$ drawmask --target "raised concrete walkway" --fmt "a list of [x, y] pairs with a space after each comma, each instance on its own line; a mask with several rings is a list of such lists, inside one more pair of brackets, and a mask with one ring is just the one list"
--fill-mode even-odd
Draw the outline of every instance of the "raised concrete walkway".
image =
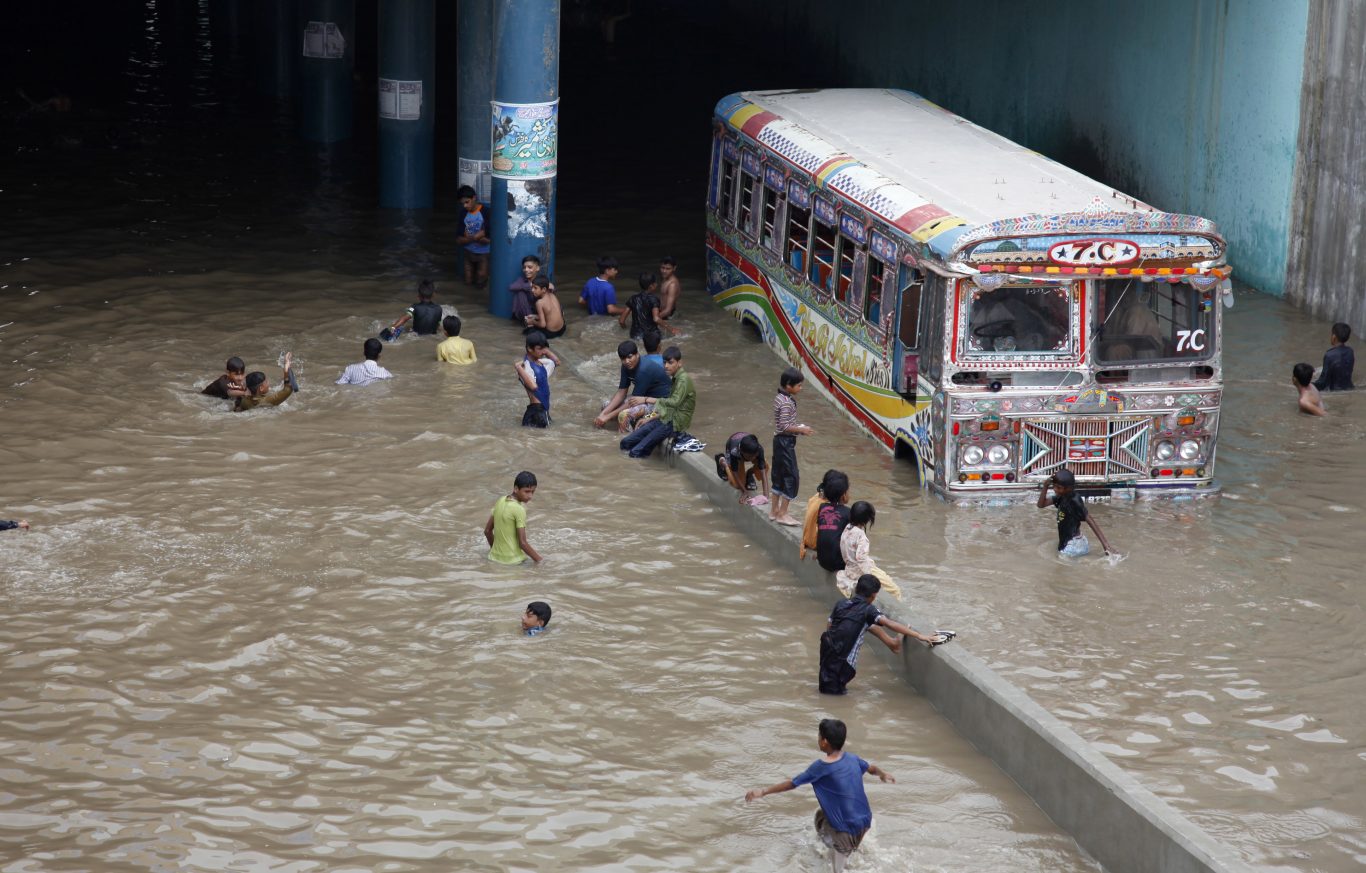
[[[1005, 681], [958, 641], [930, 649], [908, 640], [899, 656], [881, 646], [865, 647], [865, 653], [876, 650], [966, 738], [1016, 782], [1052, 820], [1074, 837], [1081, 847], [1112, 873], [1236, 873], [1252, 871], [1234, 852], [1214, 840], [1122, 770], [1011, 683]], [[775, 526], [756, 508], [737, 504], [731, 486], [717, 478], [711, 445], [705, 453], [670, 454], [664, 461], [689, 479], [740, 531], [768, 550], [779, 566], [786, 566], [825, 610], [841, 597], [830, 574], [812, 560], [798, 561], [799, 529]], [[898, 620], [925, 632], [932, 629], [895, 601], [882, 600], [878, 606]], [[589, 375], [577, 355], [559, 353], [582, 380], [610, 391], [616, 388]]]

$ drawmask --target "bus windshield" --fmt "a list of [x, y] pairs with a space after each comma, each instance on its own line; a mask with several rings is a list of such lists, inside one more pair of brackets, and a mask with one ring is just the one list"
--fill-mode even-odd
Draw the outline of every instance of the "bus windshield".
[[967, 349], [968, 353], [1055, 353], [1067, 349], [1070, 332], [1070, 311], [1067, 287], [1037, 286], [1008, 286], [989, 290], [975, 289], [971, 296]]
[[1210, 314], [1203, 305], [1201, 292], [1186, 283], [1144, 282], [1132, 279], [1101, 282], [1096, 316], [1101, 326], [1097, 332], [1096, 361], [1104, 363], [1201, 359], [1213, 354]]

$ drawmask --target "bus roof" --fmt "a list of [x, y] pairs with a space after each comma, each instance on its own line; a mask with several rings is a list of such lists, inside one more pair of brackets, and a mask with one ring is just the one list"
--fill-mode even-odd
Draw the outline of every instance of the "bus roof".
[[[748, 90], [722, 99], [716, 107], [717, 116], [811, 174], [818, 184], [835, 190], [880, 215], [948, 260], [959, 240], [976, 230], [978, 238], [989, 224], [1028, 216], [1088, 213], [1149, 223], [1159, 216], [1152, 207], [960, 117], [911, 92], [891, 89]], [[1213, 233], [1212, 223], [1196, 219]]]

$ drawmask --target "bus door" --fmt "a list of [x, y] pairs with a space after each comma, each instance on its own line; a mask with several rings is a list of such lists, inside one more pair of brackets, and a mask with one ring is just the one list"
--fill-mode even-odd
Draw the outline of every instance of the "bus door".
[[899, 270], [897, 306], [897, 319], [894, 348], [893, 386], [898, 393], [908, 400], [914, 401], [917, 391], [923, 280], [923, 274], [916, 268], [902, 263]]

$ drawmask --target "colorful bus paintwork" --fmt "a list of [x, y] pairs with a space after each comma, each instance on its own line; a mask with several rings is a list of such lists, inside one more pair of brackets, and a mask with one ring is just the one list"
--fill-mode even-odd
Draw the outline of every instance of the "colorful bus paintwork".
[[816, 386], [874, 438], [917, 464], [924, 484], [953, 499], [985, 498], [1034, 490], [1060, 467], [1070, 469], [1090, 495], [1212, 494], [1221, 391], [1221, 302], [1232, 305], [1224, 240], [1213, 223], [1201, 217], [1164, 213], [968, 122], [908, 91], [874, 89], [746, 91], [724, 97], [716, 106], [707, 202], [708, 289], [716, 302], [753, 327], [782, 358], [807, 370]]

